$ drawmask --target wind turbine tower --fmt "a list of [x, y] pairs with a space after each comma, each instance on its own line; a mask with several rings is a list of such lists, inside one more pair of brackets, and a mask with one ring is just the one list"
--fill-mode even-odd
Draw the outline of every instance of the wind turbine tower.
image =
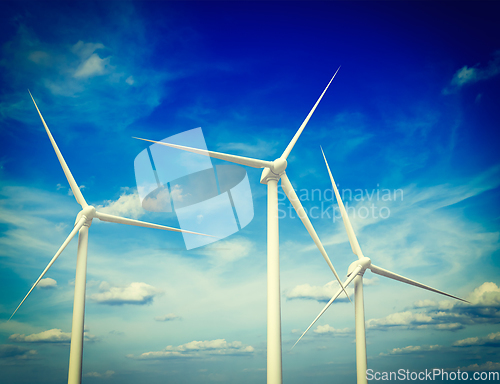
[[357, 384], [366, 384], [367, 358], [366, 346], [365, 323], [363, 293], [363, 276], [366, 270], [370, 269], [373, 273], [430, 291], [468, 303], [468, 301], [428, 286], [397, 274], [377, 266], [373, 264], [370, 258], [364, 256], [362, 252], [353, 229], [331, 172], [327, 160], [321, 148], [334, 191], [352, 250], [358, 259], [349, 266], [346, 279], [343, 285], [326, 305], [300, 337], [292, 348], [296, 345], [341, 293], [343, 288], [347, 287], [354, 280], [355, 312], [356, 355]]
[[82, 209], [77, 215], [74, 228], [21, 302], [9, 319], [11, 319], [75, 235], [79, 232], [78, 241], [76, 271], [74, 299], [69, 363], [68, 384], [80, 384], [82, 377], [82, 357], [83, 351], [84, 329], [85, 296], [86, 286], [87, 255], [88, 241], [88, 232], [94, 218], [97, 218], [102, 221], [142, 227], [160, 229], [170, 231], [191, 233], [199, 235], [208, 236], [203, 234], [140, 221], [108, 214], [97, 211], [94, 206], [88, 205], [81, 192], [54, 139], [30, 91], [30, 95], [34, 103], [53, 148], [76, 200]]

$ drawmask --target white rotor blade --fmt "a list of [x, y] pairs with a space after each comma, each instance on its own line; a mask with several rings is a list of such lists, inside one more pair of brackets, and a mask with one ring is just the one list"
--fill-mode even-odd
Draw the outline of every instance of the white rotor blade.
[[372, 263], [369, 268], [372, 272], [380, 275], [386, 277], [408, 284], [421, 288], [453, 298], [464, 302], [469, 303], [468, 301], [433, 288], [415, 281], [374, 265]]
[[62, 155], [42, 115], [30, 91], [28, 91], [34, 103], [52, 145], [63, 170], [75, 198], [80, 205], [84, 208], [88, 206], [83, 196]]
[[309, 113], [304, 121], [301, 125], [291, 141], [281, 156], [281, 158], [286, 160], [294, 146], [311, 117], [324, 95], [328, 89], [331, 83], [335, 77], [340, 68], [340, 65], [339, 67], [335, 73], [315, 104]]
[[[291, 349], [293, 349], [295, 346], [302, 338], [315, 323], [329, 307], [340, 294], [342, 292], [342, 288], [337, 291], [337, 292], [327, 304], [319, 314], [309, 326], [300, 337]], [[361, 270], [362, 266], [358, 266], [352, 273], [344, 283], [344, 287], [346, 287], [349, 285], [359, 272]]]
[[75, 225], [73, 229], [50, 262], [49, 263], [40, 276], [33, 285], [29, 291], [13, 313], [9, 319], [10, 320], [14, 315], [30, 294], [52, 265], [56, 260], [75, 235], [85, 223], [86, 219], [85, 217], [82, 217]]
[[324, 153], [321, 147], [322, 153], [326, 164], [331, 181], [339, 207], [343, 221], [349, 240], [353, 253], [357, 255], [360, 260], [363, 256], [362, 252], [351, 224], [347, 213], [334, 180]]
[[116, 223], [129, 225], [149, 228], [160, 229], [169, 231], [180, 232], [198, 235], [210, 237], [217, 237], [215, 236], [209, 235], [181, 229], [149, 223], [141, 221], [130, 219], [112, 215], [99, 212], [96, 211], [96, 217], [103, 221]]
[[323, 256], [328, 265], [334, 274], [341, 287], [348, 298], [350, 299], [347, 293], [343, 287], [342, 283], [321, 242], [302, 205], [294, 190], [292, 185], [287, 176], [285, 172], [281, 176], [281, 183], [283, 190], [292, 204], [299, 217], [306, 228], [311, 237]]
[[217, 152], [194, 148], [173, 144], [157, 141], [140, 138], [134, 136], [133, 138], [158, 144], [186, 151], [211, 157], [230, 162], [255, 168], [272, 168], [272, 162], [239, 156], [221, 153]]

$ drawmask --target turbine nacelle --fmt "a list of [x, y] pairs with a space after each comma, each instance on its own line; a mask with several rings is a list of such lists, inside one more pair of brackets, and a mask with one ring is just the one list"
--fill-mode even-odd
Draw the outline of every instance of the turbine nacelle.
[[274, 179], [278, 180], [287, 168], [287, 160], [282, 157], [275, 159], [272, 163], [271, 161], [271, 166], [264, 168], [262, 173], [260, 182], [263, 184], [267, 184], [268, 179]]
[[94, 217], [96, 217], [96, 210], [94, 206], [87, 206], [81, 210], [78, 214], [75, 221], [75, 226], [83, 216], [86, 220], [84, 224], [85, 226], [90, 227], [91, 224]]
[[360, 272], [359, 270], [358, 274], [363, 275], [366, 269], [369, 269], [371, 266], [371, 259], [367, 257], [363, 257], [360, 259], [355, 261], [349, 266], [347, 276], [348, 277], [359, 267], [361, 267]]

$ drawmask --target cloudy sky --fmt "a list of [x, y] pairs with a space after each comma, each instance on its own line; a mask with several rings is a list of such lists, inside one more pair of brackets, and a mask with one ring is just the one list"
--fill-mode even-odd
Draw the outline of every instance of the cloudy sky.
[[[78, 207], [26, 89], [32, 92], [87, 202], [107, 212], [176, 227], [180, 224], [175, 212], [148, 212], [140, 206], [133, 161], [149, 145], [131, 137], [159, 140], [201, 126], [208, 149], [269, 160], [279, 157], [337, 68], [342, 67], [290, 155], [287, 172], [341, 278], [355, 257], [351, 252], [320, 151], [321, 144], [346, 203], [363, 252], [379, 266], [469, 300], [470, 306], [366, 272], [365, 285], [368, 367], [376, 371], [441, 369], [471, 372], [499, 371], [500, 320], [499, 237], [500, 205], [499, 110], [500, 84], [499, 5], [495, 2], [155, 2], [2, 2], [0, 77], [0, 364], [3, 378], [12, 383], [63, 383], [67, 376], [76, 254], [75, 238], [10, 322], [6, 321], [72, 229]], [[266, 187], [260, 184], [260, 170], [247, 168], [254, 208], [254, 219], [239, 232], [212, 244], [188, 250], [180, 234], [95, 221], [90, 229], [83, 373], [85, 383], [159, 383], [264, 383], [266, 371]], [[292, 351], [291, 347], [337, 289], [332, 274], [280, 189], [280, 245], [283, 357], [283, 375], [285, 383], [352, 383], [355, 376], [354, 307], [344, 299], [334, 304]]]

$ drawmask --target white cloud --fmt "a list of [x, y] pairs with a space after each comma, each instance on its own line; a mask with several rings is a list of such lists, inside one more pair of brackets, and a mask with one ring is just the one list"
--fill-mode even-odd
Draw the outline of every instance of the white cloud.
[[93, 54], [89, 58], [82, 63], [76, 70], [73, 76], [76, 78], [86, 78], [96, 76], [100, 76], [106, 74], [111, 69], [110, 62], [110, 58], [101, 59], [97, 54]]
[[[29, 335], [21, 334], [14, 334], [9, 337], [9, 340], [16, 342], [27, 343], [69, 343], [71, 339], [71, 332], [64, 332], [60, 329], [51, 329], [42, 332]], [[85, 341], [96, 341], [99, 339], [95, 336], [90, 334], [85, 330], [84, 337]]]
[[[157, 189], [152, 193], [148, 194], [142, 201], [142, 207], [146, 210], [152, 212], [172, 212], [171, 202], [171, 198], [168, 188], [162, 187]], [[147, 189], [146, 185], [138, 186], [138, 190]], [[139, 197], [141, 195], [138, 193]]]
[[134, 282], [127, 286], [123, 287], [112, 287], [104, 281], [99, 288], [104, 292], [97, 293], [90, 296], [90, 299], [102, 304], [115, 305], [131, 304], [138, 305], [143, 305], [151, 303], [155, 296], [161, 293], [161, 291], [143, 282]]
[[228, 240], [220, 240], [214, 243], [208, 245], [200, 249], [200, 253], [208, 257], [210, 262], [214, 266], [223, 266], [244, 258], [253, 253], [255, 249], [255, 243], [246, 238], [235, 238]]
[[[130, 4], [106, 10], [98, 17], [104, 17], [110, 23], [102, 23], [91, 18], [98, 16], [87, 15], [85, 19], [96, 26], [95, 35], [107, 35], [107, 46], [95, 41], [81, 41], [70, 47], [66, 41], [55, 39], [46, 39], [21, 21], [9, 41], [2, 45], [3, 57], [10, 58], [2, 61], [2, 70], [11, 82], [13, 91], [8, 94], [0, 104], [0, 117], [8, 116], [12, 119], [32, 124], [35, 117], [31, 112], [33, 105], [19, 100], [25, 100], [24, 92], [27, 74], [36, 73], [39, 80], [31, 85], [33, 95], [58, 101], [51, 105], [56, 111], [50, 119], [55, 127], [70, 115], [76, 121], [96, 126], [100, 132], [116, 131], [122, 129], [139, 118], [147, 115], [158, 106], [162, 97], [166, 90], [165, 84], [175, 77], [187, 76], [179, 72], [175, 75], [167, 68], [157, 71], [144, 63], [148, 61], [153, 52], [150, 47], [142, 42], [143, 21], [138, 18], [127, 21], [128, 32], [137, 38], [122, 40], [116, 29], [110, 30], [110, 26], [115, 23], [127, 13], [133, 11], [124, 8], [134, 8], [134, 4]], [[128, 52], [136, 53], [131, 56]]]
[[459, 322], [463, 324], [494, 323], [500, 323], [500, 288], [494, 282], [486, 282], [473, 290], [467, 297], [470, 304], [461, 302], [444, 300], [439, 302], [437, 306], [428, 310], [431, 315], [443, 321]]
[[173, 201], [176, 202], [182, 202], [187, 195], [183, 194], [183, 189], [177, 184], [172, 187], [171, 188], [171, 196]]
[[470, 84], [489, 79], [496, 76], [500, 73], [500, 51], [498, 51], [493, 54], [494, 58], [490, 60], [486, 66], [482, 66], [478, 63], [472, 67], [466, 65], [461, 68], [455, 72], [451, 81], [450, 87], [442, 91], [446, 94], [450, 93], [466, 84]]
[[391, 350], [387, 353], [380, 353], [380, 356], [399, 355], [413, 354], [426, 353], [433, 351], [438, 351], [443, 349], [444, 348], [440, 345], [431, 345], [427, 346], [409, 346], [401, 348], [395, 348]]
[[480, 306], [500, 306], [500, 288], [495, 283], [491, 282], [484, 282], [481, 286], [476, 288], [468, 297], [468, 299], [473, 305]]
[[102, 75], [106, 74], [109, 69], [111, 69], [109, 65], [110, 58], [101, 59], [95, 51], [99, 49], [105, 49], [104, 45], [100, 43], [85, 43], [82, 41], [78, 41], [70, 50], [82, 60], [74, 72], [73, 77], [78, 78], [85, 78]]
[[[339, 283], [335, 280], [333, 280], [323, 286], [312, 286], [308, 284], [304, 284], [296, 286], [287, 293], [286, 294], [286, 298], [290, 300], [294, 299], [298, 299], [315, 300], [321, 302], [327, 302], [335, 295], [339, 288]], [[344, 293], [343, 296], [339, 296], [336, 301], [345, 301], [349, 300], [345, 297]], [[348, 287], [346, 290], [349, 295], [353, 294], [352, 288]]]
[[466, 83], [468, 82], [472, 82], [477, 81], [477, 72], [478, 72], [476, 68], [470, 68], [466, 66], [465, 66], [456, 72], [453, 78], [451, 83], [454, 85], [461, 86]]
[[100, 49], [104, 49], [105, 47], [103, 44], [99, 43], [84, 43], [84, 42], [80, 40], [73, 47], [72, 45], [71, 51], [78, 56], [83, 59], [86, 59], [92, 55], [96, 50]]
[[500, 332], [495, 333], [491, 333], [486, 336], [481, 338], [479, 337], [472, 337], [460, 340], [453, 343], [453, 346], [461, 347], [482, 346], [491, 346], [496, 347], [500, 346]]
[[345, 336], [352, 333], [352, 330], [348, 328], [341, 329], [337, 329], [327, 324], [322, 326], [321, 325], [317, 327], [314, 331], [315, 333], [320, 334], [332, 334], [336, 335]]
[[139, 196], [136, 190], [134, 190], [129, 194], [130, 189], [126, 187], [122, 188], [122, 192], [118, 200], [108, 200], [104, 201], [104, 205], [99, 205], [95, 207], [100, 212], [124, 217], [136, 219], [145, 213], [141, 206]]
[[71, 332], [64, 332], [60, 329], [51, 329], [38, 333], [29, 335], [19, 334], [14, 334], [9, 337], [9, 340], [17, 342], [34, 343], [68, 343], [71, 338]]
[[155, 321], [164, 322], [180, 319], [180, 316], [176, 315], [172, 313], [162, 316], [155, 317]]
[[38, 284], [37, 287], [43, 289], [49, 289], [57, 287], [57, 281], [51, 278], [43, 278], [45, 279], [41, 279]]
[[114, 375], [115, 373], [115, 372], [111, 370], [107, 370], [106, 372], [102, 373], [103, 374], [93, 371], [95, 372], [89, 372], [83, 375], [85, 377], [89, 377], [104, 378], [108, 378]]
[[[436, 330], [451, 331], [462, 329], [467, 325], [487, 323], [500, 323], [500, 289], [494, 282], [485, 282], [468, 295], [468, 299], [471, 304], [457, 301], [451, 301], [445, 300], [438, 302], [430, 300], [421, 300], [414, 303], [414, 308], [425, 308], [424, 312], [416, 313], [409, 311], [394, 313], [382, 319], [371, 319], [367, 321], [367, 327], [375, 329], [386, 329], [392, 327], [402, 327], [410, 329], [422, 329], [428, 327], [432, 327]], [[472, 343], [472, 339], [467, 341]]]
[[433, 318], [423, 313], [413, 313], [409, 311], [404, 311], [406, 312], [394, 313], [389, 315], [381, 319], [371, 319], [367, 321], [367, 328], [377, 329], [381, 329], [391, 327], [399, 327], [416, 328], [423, 325], [432, 324], [436, 321]]
[[[496, 362], [488, 361], [488, 362], [478, 365], [480, 364], [474, 364], [464, 367], [458, 367], [463, 371], [477, 371], [481, 372], [500, 371], [500, 362]], [[490, 378], [499, 380], [498, 379], [499, 377], [498, 372], [492, 372], [490, 373], [495, 373], [497, 374], [493, 376], [489, 376]], [[456, 369], [450, 369], [455, 371], [458, 369], [454, 368]]]
[[205, 355], [248, 355], [254, 353], [254, 348], [251, 346], [245, 345], [238, 341], [228, 343], [225, 339], [215, 339], [217, 340], [194, 341], [184, 344], [175, 347], [171, 345], [167, 346], [163, 351], [146, 352], [136, 357], [132, 355], [126, 355], [130, 358], [141, 359], [157, 359], [180, 358], [186, 358], [201, 357]]
[[445, 323], [441, 324], [436, 324], [434, 327], [435, 329], [440, 330], [454, 330], [463, 329], [464, 327], [464, 325], [459, 323]]
[[432, 307], [437, 305], [437, 303], [435, 301], [427, 299], [423, 300], [419, 300], [414, 303], [414, 307], [417, 308]]

